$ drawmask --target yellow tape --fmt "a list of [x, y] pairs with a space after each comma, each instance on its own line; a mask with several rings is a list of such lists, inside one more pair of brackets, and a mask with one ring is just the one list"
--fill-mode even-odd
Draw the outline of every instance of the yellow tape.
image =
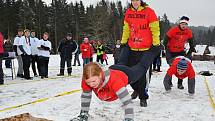
[[36, 80], [21, 82], [16, 82], [2, 85], [0, 85], [0, 87], [5, 86], [16, 84], [21, 84], [35, 82], [45, 81], [52, 80], [62, 78], [69, 78], [70, 77], [71, 78], [80, 77], [80, 75], [72, 75], [70, 76], [63, 76], [55, 77], [51, 77], [43, 79]]
[[0, 110], [0, 112], [2, 112], [14, 109], [22, 107], [28, 105], [39, 103], [43, 102], [52, 98], [54, 98], [63, 96], [75, 93], [76, 92], [82, 91], [80, 90], [74, 90], [70, 91], [61, 93], [49, 98], [44, 98], [40, 99], [30, 102], [22, 104], [19, 105], [6, 108]]
[[211, 95], [211, 91], [209, 87], [207, 78], [205, 76], [205, 82], [206, 86], [209, 96], [212, 106], [215, 112], [215, 105], [212, 94]]

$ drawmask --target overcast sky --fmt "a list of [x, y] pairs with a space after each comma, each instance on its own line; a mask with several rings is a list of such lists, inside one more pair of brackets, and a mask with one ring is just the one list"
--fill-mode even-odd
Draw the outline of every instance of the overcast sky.
[[[200, 26], [205, 25], [203, 26], [208, 26], [212, 25], [215, 26], [215, 0], [143, 0], [145, 1], [154, 9], [157, 14], [157, 15], [162, 16], [165, 12], [169, 18], [170, 21], [172, 22], [176, 22], [179, 18], [182, 15], [186, 15], [190, 17], [190, 25], [196, 26]], [[99, 0], [82, 0], [85, 5], [96, 4], [96, 2], [101, 1]], [[124, 6], [125, 4], [129, 2], [130, 4], [130, 0], [121, 0]], [[80, 0], [66, 0], [69, 2], [74, 1], [72, 2], [79, 1]], [[44, 0], [45, 2], [49, 3], [52, 1], [50, 0]], [[117, 0], [108, 0], [111, 1], [119, 1]]]

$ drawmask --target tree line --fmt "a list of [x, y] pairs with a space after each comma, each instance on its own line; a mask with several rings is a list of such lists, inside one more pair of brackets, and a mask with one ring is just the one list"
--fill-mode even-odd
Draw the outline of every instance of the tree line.
[[[122, 29], [125, 9], [129, 6], [123, 7], [121, 1], [113, 2], [102, 0], [95, 5], [84, 6], [82, 1], [73, 3], [73, 2], [68, 3], [66, 0], [52, 0], [51, 4], [47, 5], [43, 0], [0, 0], [0, 31], [4, 34], [5, 38], [10, 38], [12, 39], [16, 36], [18, 28], [34, 30], [38, 38], [41, 38], [43, 32], [49, 32], [50, 36], [50, 40], [52, 43], [54, 52], [56, 52], [59, 43], [62, 38], [70, 31], [73, 35], [73, 39], [74, 39], [81, 43], [84, 37], [88, 37], [92, 40], [102, 40], [107, 47], [111, 48], [114, 44], [116, 40], [120, 40], [122, 35]], [[215, 28], [211, 29], [204, 27], [207, 29], [199, 29], [198, 27], [194, 27], [194, 33], [196, 41], [196, 44], [200, 44], [215, 45]], [[166, 14], [162, 15], [164, 16], [159, 17], [160, 21], [161, 33], [161, 40], [164, 36], [166, 31], [173, 25], [168, 19]]]

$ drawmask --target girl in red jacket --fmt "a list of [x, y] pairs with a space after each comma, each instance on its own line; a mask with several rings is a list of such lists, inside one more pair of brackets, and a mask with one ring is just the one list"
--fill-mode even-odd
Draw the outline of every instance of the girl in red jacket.
[[184, 78], [188, 77], [188, 90], [189, 94], [194, 94], [195, 92], [195, 73], [191, 63], [189, 59], [183, 56], [180, 56], [178, 57], [173, 60], [172, 64], [168, 70], [163, 82], [164, 86], [166, 90], [167, 91], [171, 90], [171, 87], [170, 82], [172, 79], [172, 75], [174, 75], [179, 79], [183, 80]]
[[125, 113], [125, 117], [123, 121], [133, 121], [134, 119], [134, 113], [132, 105], [132, 100], [126, 87], [129, 83], [130, 84], [134, 83], [142, 76], [138, 77], [142, 72], [141, 73], [142, 68], [138, 68], [139, 64], [138, 65], [131, 68], [128, 67], [123, 65], [113, 65], [109, 67], [109, 70], [104, 72], [100, 66], [97, 63], [91, 62], [84, 66], [82, 80], [82, 89], [83, 91], [81, 97], [81, 111], [80, 115], [76, 118], [75, 118], [70, 121], [87, 121], [88, 119], [88, 114], [90, 106], [90, 104], [92, 96], [92, 92], [96, 93], [95, 94], [100, 100], [109, 102], [118, 99], [122, 102]]

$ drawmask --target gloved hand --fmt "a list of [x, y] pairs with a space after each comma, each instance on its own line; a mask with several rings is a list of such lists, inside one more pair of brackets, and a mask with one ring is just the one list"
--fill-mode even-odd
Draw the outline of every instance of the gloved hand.
[[135, 120], [128, 118], [126, 118], [122, 121], [133, 121]]
[[71, 121], [88, 121], [88, 118], [89, 114], [87, 112], [83, 111], [81, 111], [79, 116], [70, 120]]
[[121, 43], [120, 48], [123, 48], [127, 46], [129, 44], [125, 43]]

